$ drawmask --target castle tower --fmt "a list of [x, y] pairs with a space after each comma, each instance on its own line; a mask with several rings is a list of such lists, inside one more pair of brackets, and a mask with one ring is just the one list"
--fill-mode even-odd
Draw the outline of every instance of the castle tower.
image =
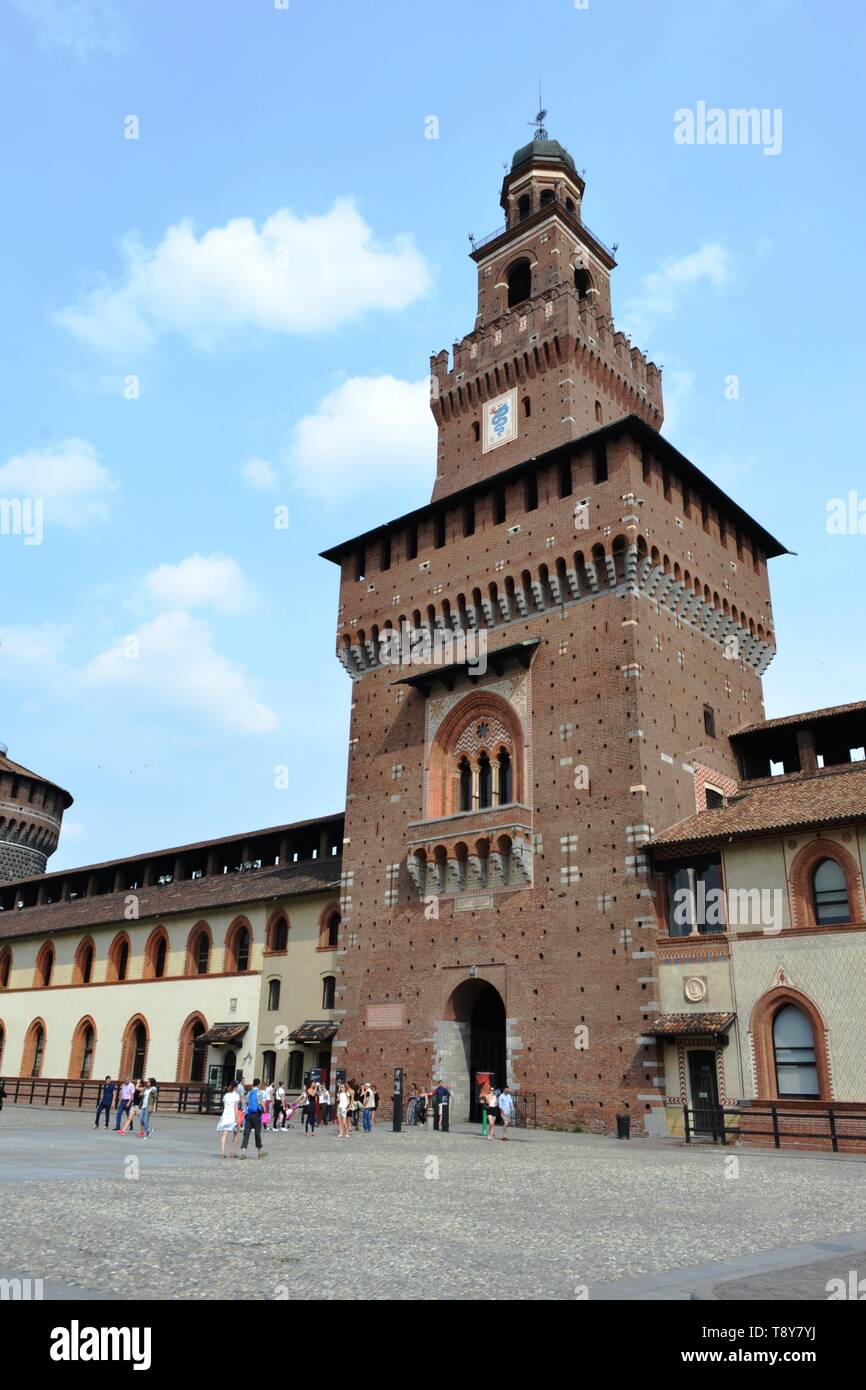
[[0, 881], [8, 881], [44, 873], [48, 859], [57, 847], [63, 814], [74, 801], [69, 793], [9, 759], [5, 745], [0, 745]]
[[[657, 373], [610, 335], [608, 276], [614, 262], [580, 220], [583, 184], [563, 147], [545, 139], [517, 152], [502, 194], [509, 227], [480, 250], [477, 328], [456, 347], [453, 369], [438, 361], [439, 462], [432, 502], [325, 553], [342, 569], [337, 653], [353, 683], [343, 870], [343, 915], [337, 995], [342, 1021], [333, 1056], [356, 1080], [373, 1079], [387, 1095], [393, 1067], [403, 1066], [407, 1084], [443, 1079], [453, 1088], [455, 1120], [474, 1114], [478, 1077], [488, 1072], [534, 1102], [541, 1122], [609, 1131], [624, 1108], [638, 1131], [664, 1129], [663, 1070], [649, 1026], [657, 1011], [655, 913], [643, 846], [650, 836], [735, 786], [727, 734], [762, 717], [761, 675], [775, 650], [766, 561], [784, 548], [660, 435], [661, 396]], [[485, 437], [484, 410], [527, 396], [529, 413], [505, 416], [504, 439]], [[509, 307], [501, 297], [527, 245], [531, 251], [529, 298]], [[574, 272], [579, 256], [598, 301]]]
[[474, 330], [454, 345], [450, 367], [446, 351], [431, 357], [431, 405], [440, 431], [434, 498], [507, 468], [512, 463], [634, 413], [659, 430], [663, 417], [661, 371], [613, 325], [610, 278], [616, 263], [613, 254], [582, 220], [584, 182], [567, 150], [555, 140], [538, 138], [516, 151], [499, 199], [506, 216], [505, 226], [473, 245], [472, 258], [478, 266], [478, 307]]

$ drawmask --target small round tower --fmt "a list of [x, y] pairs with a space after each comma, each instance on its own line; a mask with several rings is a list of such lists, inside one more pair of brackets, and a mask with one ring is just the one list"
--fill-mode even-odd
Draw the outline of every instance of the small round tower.
[[57, 847], [63, 814], [73, 802], [71, 795], [60, 787], [9, 759], [6, 744], [0, 744], [0, 882], [36, 876], [45, 872], [48, 858]]

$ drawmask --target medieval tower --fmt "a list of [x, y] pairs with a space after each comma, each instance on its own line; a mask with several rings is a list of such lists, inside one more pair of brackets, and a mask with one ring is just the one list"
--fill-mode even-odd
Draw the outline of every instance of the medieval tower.
[[517, 152], [501, 189], [506, 225], [472, 249], [478, 272], [478, 309], [472, 332], [431, 361], [431, 406], [438, 425], [437, 471], [430, 504], [325, 553], [342, 568], [337, 652], [352, 681], [341, 928], [334, 1064], [388, 1092], [392, 1067], [403, 1066], [408, 1084], [442, 1079], [454, 1089], [454, 1119], [468, 1118], [481, 1070], [536, 1101], [539, 1122], [610, 1130], [617, 1111], [629, 1111], [636, 1131], [663, 1127], [662, 1072], [650, 1025], [656, 1012], [656, 916], [642, 847], [650, 836], [731, 789], [735, 775], [726, 735], [763, 715], [761, 675], [775, 650], [766, 561], [783, 547], [659, 434], [663, 416], [661, 372], [613, 326], [610, 281], [616, 259], [583, 221], [584, 182], [567, 150], [543, 132]]
[[5, 745], [0, 745], [0, 883], [44, 873], [48, 859], [57, 847], [63, 814], [73, 801], [69, 793], [9, 759]]

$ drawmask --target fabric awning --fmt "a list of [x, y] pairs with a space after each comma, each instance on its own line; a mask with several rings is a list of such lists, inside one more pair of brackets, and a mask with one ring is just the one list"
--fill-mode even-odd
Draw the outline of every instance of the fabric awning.
[[335, 1035], [338, 1030], [338, 1024], [328, 1021], [312, 1021], [305, 1021], [305, 1022], [289, 1034], [289, 1040], [301, 1043], [325, 1043], [330, 1041]]
[[647, 1034], [666, 1040], [671, 1040], [710, 1035], [718, 1042], [727, 1043], [727, 1033], [737, 1016], [733, 1013], [715, 1012], [695, 1013], [660, 1014], [645, 1030]]
[[225, 1045], [240, 1042], [249, 1025], [246, 1021], [237, 1023], [216, 1023], [196, 1040], [199, 1043], [206, 1043], [216, 1045]]

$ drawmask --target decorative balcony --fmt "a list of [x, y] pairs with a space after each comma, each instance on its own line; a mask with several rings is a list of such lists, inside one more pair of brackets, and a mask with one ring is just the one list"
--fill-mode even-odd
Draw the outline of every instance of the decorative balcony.
[[410, 838], [407, 848], [407, 868], [420, 897], [458, 897], [518, 890], [532, 886], [533, 876], [532, 817], [530, 809], [522, 804], [510, 804], [458, 813], [442, 818], [411, 823], [409, 827]]

